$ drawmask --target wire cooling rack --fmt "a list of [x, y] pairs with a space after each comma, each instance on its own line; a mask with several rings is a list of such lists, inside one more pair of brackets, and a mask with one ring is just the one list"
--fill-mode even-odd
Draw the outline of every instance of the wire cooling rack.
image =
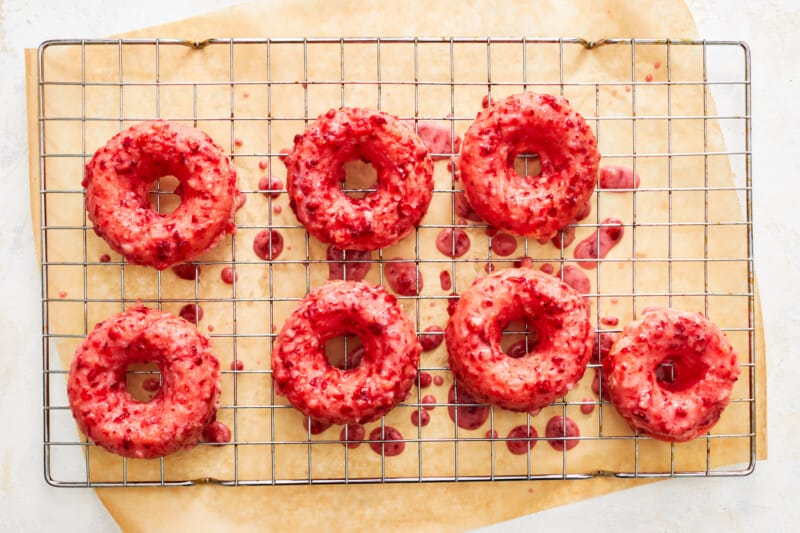
[[[47, 483], [59, 486], [187, 485], [208, 482], [232, 485], [503, 480], [745, 475], [755, 465], [755, 335], [752, 249], [750, 59], [745, 43], [729, 41], [501, 38], [343, 38], [339, 39], [157, 40], [65, 40], [44, 42], [39, 49], [38, 83], [42, 285], [44, 470]], [[443, 346], [423, 357], [419, 368], [445, 384], [413, 389], [410, 398], [372, 428], [400, 427], [406, 451], [396, 456], [374, 452], [367, 442], [354, 450], [341, 445], [337, 426], [314, 436], [301, 415], [274, 393], [269, 365], [272, 342], [282, 321], [303, 295], [326, 278], [329, 259], [290, 214], [285, 195], [267, 196], [256, 185], [260, 176], [284, 177], [279, 151], [317, 115], [334, 106], [359, 106], [383, 109], [415, 123], [434, 120], [449, 127], [453, 138], [444, 159], [457, 155], [456, 136], [467, 128], [486, 95], [493, 98], [527, 89], [567, 96], [595, 129], [605, 164], [621, 164], [643, 175], [640, 188], [624, 191], [597, 190], [589, 218], [573, 225], [580, 239], [590, 235], [612, 214], [624, 220], [625, 241], [589, 273], [593, 319], [600, 335], [616, 332], [650, 304], [700, 310], [720, 324], [738, 350], [742, 373], [732, 401], [719, 425], [706, 436], [685, 444], [665, 444], [631, 431], [601, 394], [592, 394], [589, 383], [600, 365], [592, 364], [577, 389], [536, 416], [492, 409], [480, 430], [464, 430], [449, 420], [447, 389], [452, 383]], [[138, 303], [173, 311], [195, 302], [207, 310], [198, 326], [211, 337], [224, 369], [220, 418], [232, 428], [232, 441], [222, 446], [205, 445], [160, 460], [134, 461], [112, 456], [77, 435], [65, 395], [66, 361], [97, 321]], [[238, 235], [194, 263], [201, 274], [194, 282], [128, 264], [94, 235], [83, 208], [82, 170], [98, 146], [129, 124], [157, 117], [186, 122], [209, 132], [233, 157], [247, 203], [237, 216]], [[399, 298], [421, 332], [430, 324], [446, 325], [446, 304], [486, 269], [509, 267], [517, 256], [530, 256], [535, 267], [577, 264], [564, 238], [554, 245], [520, 239], [514, 258], [494, 254], [485, 224], [463, 220], [454, 201], [459, 188], [451, 167], [438, 162], [432, 212], [401, 246], [372, 253], [369, 281], [383, 284], [385, 268], [397, 257], [414, 262], [425, 287], [418, 296]], [[436, 252], [431, 245], [440, 230], [463, 227], [472, 239], [471, 252], [455, 260]], [[254, 233], [267, 228], [281, 231], [288, 246], [281, 257], [266, 263], [249, 253]], [[551, 417], [570, 417], [579, 423], [581, 436], [546, 436], [545, 423]], [[429, 426], [410, 426], [409, 415], [422, 412], [428, 393], [436, 397]], [[221, 267], [234, 267], [240, 276], [227, 286], [218, 280]], [[158, 210], [169, 192], [160, 179], [152, 195]], [[440, 270], [451, 274], [453, 289], [437, 288]], [[524, 454], [510, 454], [507, 444], [522, 438]], [[154, 369], [132, 369], [133, 386]], [[505, 336], [518, 340], [526, 332], [510, 326]], [[508, 437], [510, 427], [523, 425], [522, 437]], [[374, 440], [380, 453], [397, 442]], [[243, 370], [227, 370], [230, 361], [246, 363]], [[603, 63], [624, 74], [604, 75]], [[364, 192], [363, 187], [346, 185], [351, 193]]]

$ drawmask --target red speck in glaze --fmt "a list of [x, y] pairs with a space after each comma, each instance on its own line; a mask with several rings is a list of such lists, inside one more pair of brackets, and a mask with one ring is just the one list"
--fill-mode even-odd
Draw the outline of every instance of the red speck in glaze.
[[224, 267], [221, 272], [221, 279], [224, 283], [229, 284], [233, 284], [234, 280], [238, 280], [238, 274], [234, 271], [232, 267]]
[[477, 429], [485, 423], [489, 415], [490, 407], [486, 405], [464, 405], [467, 404], [476, 404], [481, 403], [462, 388], [456, 393], [455, 386], [451, 386], [448, 392], [448, 411], [450, 418], [462, 428], [468, 430], [472, 430]]
[[515, 252], [517, 247], [517, 242], [516, 238], [509, 234], [501, 232], [495, 235], [491, 240], [491, 247], [493, 252], [497, 255], [503, 257], [509, 256]]
[[427, 426], [430, 422], [430, 414], [425, 410], [416, 410], [411, 413], [411, 422], [414, 426], [421, 427]]
[[405, 262], [391, 262], [386, 265], [384, 271], [386, 279], [394, 292], [403, 296], [415, 296], [419, 294], [423, 287], [423, 282], [422, 273], [417, 271], [415, 263], [410, 260]]
[[193, 324], [197, 323], [202, 319], [204, 315], [204, 310], [199, 304], [191, 303], [185, 305], [180, 309], [179, 314], [180, 317]]
[[[604, 226], [597, 229], [596, 233], [586, 238], [575, 247], [574, 256], [577, 259], [599, 259], [604, 258], [615, 245], [619, 243], [624, 234], [624, 229], [623, 224], [619, 219], [613, 218], [607, 218], [600, 223]], [[593, 269], [597, 267], [597, 262], [589, 261], [583, 261], [578, 264], [585, 269]]]
[[268, 160], [260, 160], [258, 164], [259, 169], [263, 170], [267, 169], [269, 164]]
[[209, 324], [208, 323], [207, 328], [209, 332], [214, 332], [215, 328], [213, 324]]
[[436, 248], [444, 255], [455, 258], [460, 257], [467, 253], [470, 247], [470, 238], [464, 230], [459, 228], [445, 228], [438, 233], [436, 240]]
[[330, 244], [326, 251], [326, 259], [333, 262], [328, 264], [330, 280], [340, 280], [345, 279], [353, 281], [360, 281], [364, 279], [368, 273], [371, 267], [371, 252], [358, 250], [342, 250]]
[[341, 443], [351, 449], [358, 448], [366, 436], [366, 432], [364, 426], [360, 424], [348, 424], [343, 427], [340, 433], [340, 439]]
[[332, 424], [325, 423], [308, 417], [304, 417], [303, 422], [303, 427], [313, 435], [317, 435], [322, 433], [329, 428]]
[[607, 315], [602, 317], [601, 316], [600, 322], [604, 325], [611, 326], [615, 326], [619, 324], [619, 318], [615, 316]]
[[554, 267], [552, 264], [546, 263], [542, 265], [541, 264], [540, 271], [541, 271], [546, 274], [552, 275], [554, 272]]
[[240, 147], [243, 145], [243, 140], [240, 138], [235, 138], [234, 143], [235, 146]]
[[645, 77], [645, 81], [648, 82], [652, 82], [653, 80], [653, 75], [651, 74], [647, 74]]
[[[575, 438], [580, 437], [580, 431], [579, 427], [575, 421], [568, 417], [560, 416], [553, 416], [548, 420], [545, 431], [545, 434], [548, 439], [554, 439]], [[566, 449], [568, 451], [576, 447], [580, 441], [576, 440], [549, 440], [548, 442], [552, 448], [558, 451], [562, 451]]]
[[210, 443], [219, 444], [223, 444], [231, 441], [231, 431], [228, 426], [221, 422], [216, 420], [214, 420], [203, 429], [203, 440]]
[[253, 243], [253, 249], [256, 255], [263, 260], [275, 260], [281, 253], [284, 246], [284, 240], [280, 232], [276, 230], [261, 230], [255, 237]]
[[437, 325], [431, 325], [426, 328], [418, 337], [423, 352], [429, 352], [439, 347], [444, 340], [443, 328]]
[[382, 438], [382, 428], [379, 426], [370, 431], [369, 440], [377, 441], [379, 442], [370, 442], [370, 447], [376, 454], [387, 456], [396, 456], [402, 453], [405, 448], [405, 442], [402, 442], [403, 437], [399, 430], [390, 426], [384, 426]]
[[435, 409], [435, 405], [437, 402], [435, 396], [429, 394], [421, 398], [421, 403], [423, 406], [423, 408], [429, 411]]
[[655, 69], [659, 69], [661, 67], [662, 63], [660, 60], [656, 60], [658, 61], [655, 61], [654, 65], [653, 65]]
[[578, 268], [572, 265], [564, 265], [564, 266], [557, 276], [561, 277], [563, 273], [563, 281], [580, 293], [585, 295], [591, 292], [591, 284], [587, 274]]
[[279, 179], [274, 177], [264, 176], [258, 181], [258, 189], [266, 196], [272, 197], [274, 199], [279, 197], [284, 187], [283, 182]]
[[[583, 403], [580, 407], [580, 411], [584, 414], [588, 414], [592, 413], [595, 407], [594, 403]], [[591, 398], [587, 397], [582, 400], [582, 402], [593, 402], [595, 401]]]
[[180, 278], [186, 280], [195, 280], [199, 275], [201, 271], [201, 267], [190, 263], [182, 263], [172, 267], [173, 272]]
[[418, 382], [419, 384], [419, 388], [426, 388], [430, 386], [432, 382], [432, 375], [427, 372], [419, 372], [419, 378]]
[[497, 439], [499, 435], [498, 434], [497, 430], [493, 430], [489, 429], [485, 434], [485, 438], [488, 439]]
[[276, 214], [280, 214], [282, 211], [282, 206], [278, 204], [274, 204], [276, 205], [273, 205], [273, 212]]
[[444, 270], [440, 272], [440, 283], [441, 289], [445, 291], [449, 291], [452, 287], [452, 281], [451, 276], [449, 271]]
[[237, 361], [232, 361], [230, 365], [230, 369], [236, 371], [240, 371], [244, 370], [244, 362], [240, 359], [235, 360]]
[[633, 168], [613, 165], [600, 167], [598, 184], [599, 188], [607, 190], [633, 189], [639, 187], [641, 182], [639, 174], [634, 174]]
[[111, 260], [111, 258], [109, 254], [104, 254], [100, 256], [99, 261], [103, 263], [109, 263]]
[[443, 377], [439, 375], [435, 375], [437, 376], [434, 376], [434, 383], [436, 386], [440, 386], [443, 385], [444, 381]]
[[59, 297], [62, 298], [62, 299], [67, 297], [68, 295], [67, 291], [60, 291], [59, 293]]
[[538, 434], [534, 427], [525, 425], [520, 425], [511, 429], [508, 435], [508, 439], [520, 439], [518, 440], [508, 440], [506, 443], [509, 450], [512, 454], [519, 455], [523, 455], [525, 454], [536, 445]]
[[156, 392], [161, 388], [161, 384], [159, 378], [150, 377], [143, 380], [142, 385], [142, 389], [148, 392]]

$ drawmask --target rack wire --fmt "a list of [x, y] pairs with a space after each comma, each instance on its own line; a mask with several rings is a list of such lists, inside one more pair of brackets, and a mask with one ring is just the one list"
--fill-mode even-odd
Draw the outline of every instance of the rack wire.
[[[752, 237], [750, 55], [742, 42], [656, 39], [476, 38], [307, 38], [303, 39], [212, 39], [200, 42], [164, 39], [61, 40], [44, 42], [39, 49], [38, 78], [43, 354], [44, 475], [50, 485], [74, 487], [190, 485], [200, 483], [248, 485], [557, 479], [581, 479], [599, 476], [634, 477], [736, 476], [749, 474], [755, 466], [755, 331]], [[318, 435], [273, 389], [268, 361], [277, 329], [296, 302], [325, 279], [331, 260], [290, 214], [284, 191], [274, 198], [256, 185], [261, 175], [282, 178], [281, 151], [318, 114], [334, 106], [363, 106], [386, 110], [412, 122], [437, 121], [451, 130], [451, 149], [442, 158], [457, 156], [456, 136], [467, 128], [485, 95], [492, 98], [529, 89], [567, 96], [595, 129], [605, 164], [623, 164], [642, 174], [642, 186], [624, 191], [596, 190], [590, 217], [573, 225], [580, 239], [596, 233], [609, 215], [621, 216], [626, 237], [617, 250], [587, 270], [593, 289], [588, 293], [598, 337], [615, 333], [650, 304], [697, 309], [720, 323], [738, 350], [742, 374], [723, 421], [707, 435], [687, 444], [665, 444], [628, 429], [602, 394], [588, 392], [592, 375], [603, 370], [593, 362], [578, 388], [537, 415], [512, 413], [486, 406], [465, 405], [488, 410], [488, 421], [475, 431], [451, 422], [444, 411], [465, 412], [445, 392], [452, 382], [443, 346], [423, 356], [419, 369], [443, 380], [444, 386], [415, 387], [409, 398], [373, 427], [400, 427], [406, 451], [395, 458], [384, 452], [398, 442], [377, 438], [353, 449], [341, 444], [336, 426]], [[223, 363], [224, 392], [218, 416], [232, 428], [232, 442], [215, 446], [203, 443], [193, 450], [150, 462], [115, 458], [76, 434], [65, 392], [65, 360], [98, 320], [138, 303], [174, 311], [184, 304], [199, 304], [207, 312], [197, 325], [211, 337]], [[247, 202], [237, 216], [238, 234], [194, 263], [198, 274], [192, 282], [125, 263], [94, 235], [83, 208], [82, 170], [99, 144], [132, 123], [154, 117], [180, 121], [205, 129], [230, 152]], [[534, 267], [578, 264], [564, 235], [554, 245], [519, 239], [515, 258], [495, 254], [486, 224], [459, 217], [456, 196], [460, 191], [453, 168], [437, 162], [434, 200], [428, 216], [402, 245], [371, 254], [369, 281], [384, 284], [387, 264], [413, 260], [421, 294], [399, 298], [421, 333], [431, 323], [445, 326], [447, 304], [484, 270], [509, 267], [518, 256], [530, 257]], [[249, 253], [254, 232], [267, 229], [281, 231], [287, 246], [282, 256], [266, 263]], [[431, 248], [439, 230], [465, 229], [473, 242], [470, 253], [454, 260]], [[573, 418], [580, 425], [581, 436], [546, 436], [547, 417]], [[586, 69], [593, 61], [622, 62], [624, 77]], [[408, 416], [432, 406], [430, 426], [410, 426]], [[153, 191], [153, 207], [160, 211], [170, 192], [160, 179]], [[233, 267], [242, 277], [225, 286], [216, 275], [222, 267]], [[186, 65], [204, 66], [202, 78], [181, 77]], [[527, 328], [505, 330], [508, 341], [528, 339]], [[156, 370], [132, 369], [133, 387]], [[439, 271], [448, 271], [453, 289], [436, 286]], [[371, 189], [346, 182], [346, 193], [368, 193]], [[510, 454], [508, 444], [522, 440], [525, 454]], [[525, 427], [523, 437], [507, 436], [509, 427]], [[528, 175], [529, 157], [522, 157], [520, 171]], [[619, 325], [611, 326], [605, 315], [619, 315]]]

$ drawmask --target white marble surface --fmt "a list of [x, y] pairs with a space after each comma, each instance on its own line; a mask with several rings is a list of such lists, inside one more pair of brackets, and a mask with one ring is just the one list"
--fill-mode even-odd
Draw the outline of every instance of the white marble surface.
[[[585, 531], [796, 531], [800, 518], [800, 466], [794, 450], [800, 441], [797, 378], [800, 374], [797, 344], [799, 334], [797, 274], [800, 261], [800, 229], [789, 220], [800, 194], [793, 158], [800, 152], [798, 91], [796, 78], [800, 73], [800, 7], [797, 0], [688, 0], [703, 37], [746, 40], [752, 46], [753, 68], [754, 207], [756, 268], [764, 309], [768, 358], [769, 460], [759, 463], [754, 474], [746, 478], [673, 480], [594, 499], [496, 525], [490, 531], [524, 531], [568, 527]], [[42, 476], [40, 315], [39, 284], [28, 204], [27, 140], [25, 111], [23, 49], [50, 38], [97, 37], [177, 19], [235, 3], [223, 0], [139, 0], [112, 7], [110, 2], [99, 0], [49, 1], [0, 0], [0, 102], [0, 163], [4, 192], [0, 198], [0, 335], [3, 342], [0, 359], [0, 531], [114, 531], [118, 529], [91, 490], [54, 489], [45, 484]]]

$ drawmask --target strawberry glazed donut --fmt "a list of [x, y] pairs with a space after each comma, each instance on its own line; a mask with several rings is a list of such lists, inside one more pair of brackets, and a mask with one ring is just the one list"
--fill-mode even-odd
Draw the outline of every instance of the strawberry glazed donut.
[[669, 309], [655, 309], [648, 312], [640, 319], [626, 326], [617, 338], [609, 353], [602, 360], [604, 388], [618, 411], [634, 429], [638, 429], [659, 440], [674, 442], [684, 442], [704, 434], [717, 422], [730, 399], [732, 388], [740, 372], [736, 355], [725, 334], [713, 323], [701, 314]]
[[[80, 429], [87, 438], [110, 452], [126, 457], [147, 459], [165, 456], [184, 448], [191, 448], [198, 442], [204, 429], [215, 417], [221, 387], [219, 362], [210, 349], [210, 341], [187, 321], [164, 312], [138, 306], [100, 322], [79, 346], [69, 372], [67, 391], [72, 413]], [[161, 388], [148, 403], [135, 400], [126, 389], [127, 365], [146, 362], [157, 364], [162, 376]]]
[[[555, 236], [560, 229], [574, 221], [593, 193], [597, 178], [600, 156], [594, 134], [581, 115], [571, 108], [565, 98], [527, 92], [510, 96], [491, 105], [479, 113], [464, 135], [459, 162], [461, 178], [469, 204], [478, 215], [496, 228], [545, 241]], [[537, 176], [519, 176], [514, 169], [514, 158], [523, 153], [537, 153], [541, 164], [541, 173]]]
[[[189, 261], [216, 245], [228, 233], [235, 233], [234, 217], [237, 193], [235, 168], [221, 149], [205, 132], [177, 123], [157, 120], [137, 124], [117, 134], [95, 153], [87, 165], [83, 185], [86, 189], [86, 208], [96, 234], [131, 263], [149, 266], [162, 270], [174, 264]], [[181, 183], [175, 192], [181, 199], [180, 205], [171, 214], [160, 214], [151, 207], [148, 195], [151, 184], [158, 178], [173, 175]]]
[[[293, 149], [284, 160], [287, 170], [287, 187], [291, 206], [299, 220], [313, 237], [342, 249], [374, 250], [394, 243], [410, 233], [426, 212], [432, 197], [433, 181], [433, 164], [425, 145], [415, 132], [392, 116], [383, 112], [358, 108], [330, 109], [311, 124], [302, 135], [295, 136]], [[338, 187], [345, 179], [344, 164], [357, 158], [368, 162], [375, 168], [377, 175], [377, 190], [361, 198], [350, 198]]]
[[[307, 416], [326, 424], [366, 423], [378, 419], [407, 397], [416, 377], [421, 347], [417, 339], [414, 326], [394, 297], [381, 287], [353, 281], [333, 281], [319, 287], [306, 296], [281, 328], [272, 357], [273, 378], [279, 393], [287, 397], [291, 404]], [[344, 334], [356, 334], [360, 339], [365, 351], [362, 361], [353, 368], [342, 370], [331, 365], [325, 355], [325, 341]]]
[[[584, 373], [592, 352], [594, 331], [587, 317], [587, 305], [580, 294], [556, 277], [528, 268], [504, 270], [480, 279], [462, 293], [445, 333], [450, 366], [458, 383], [479, 400], [514, 411], [531, 412], [547, 405], [572, 389]], [[539, 340], [528, 353], [518, 358], [507, 355], [502, 349], [500, 343], [504, 328], [513, 320], [522, 320], [536, 333]]]

